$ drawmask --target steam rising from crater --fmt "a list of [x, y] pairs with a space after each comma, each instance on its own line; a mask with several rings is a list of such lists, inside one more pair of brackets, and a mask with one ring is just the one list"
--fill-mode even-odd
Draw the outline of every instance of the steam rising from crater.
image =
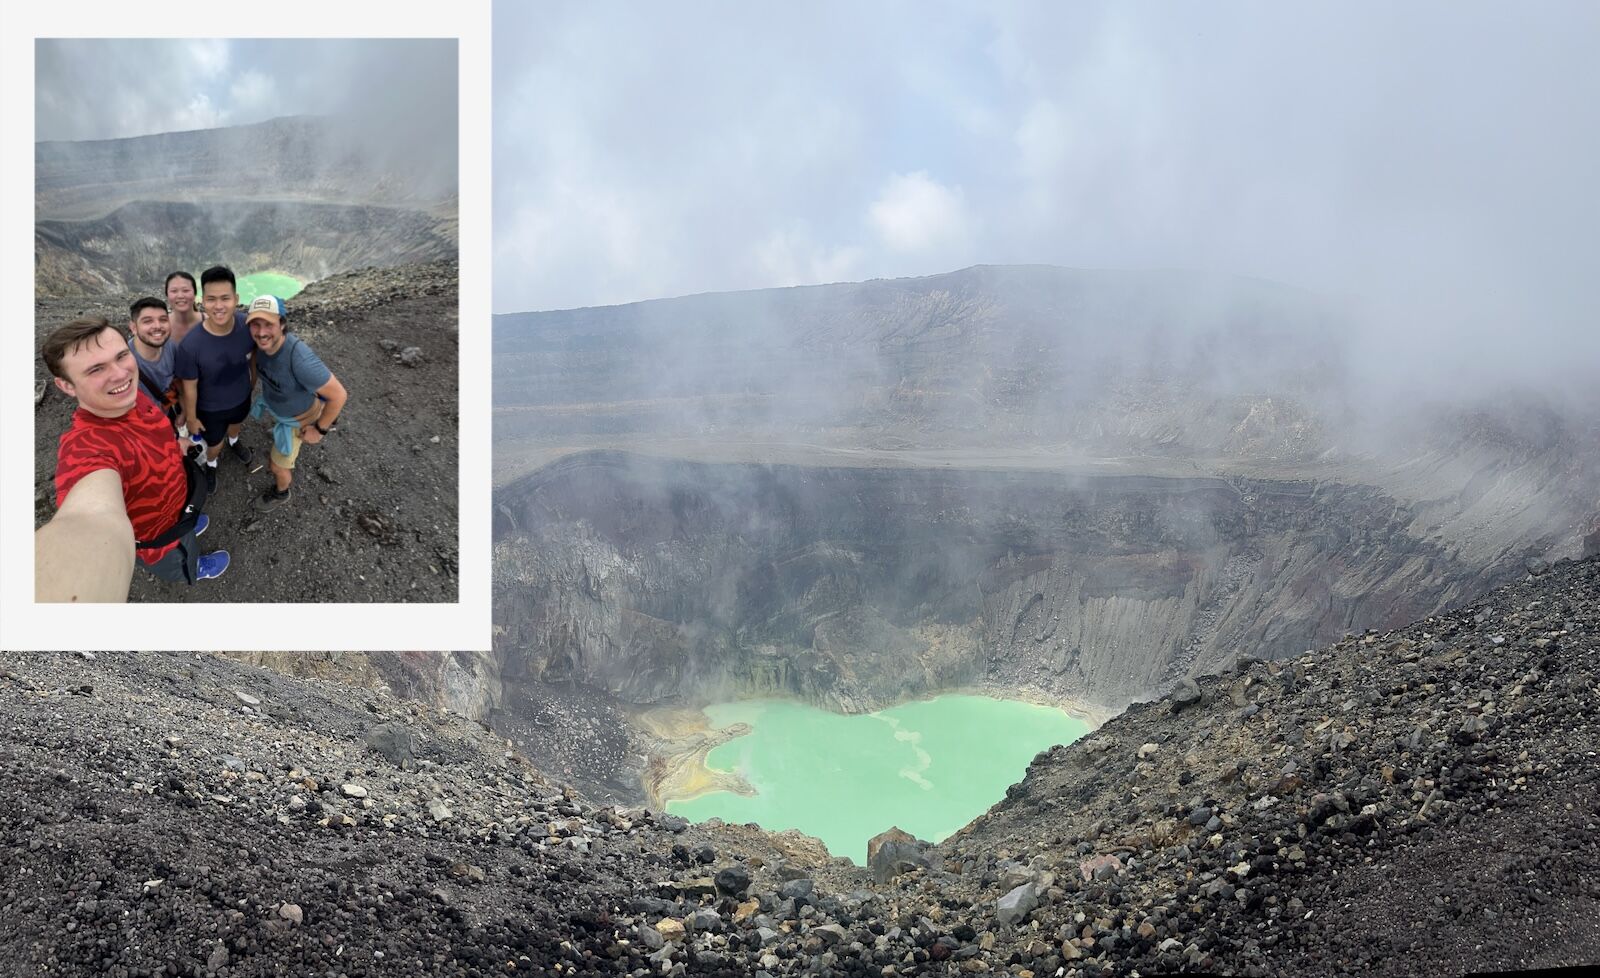
[[[41, 142], [82, 142], [241, 126], [289, 116], [321, 116], [336, 123], [315, 135], [315, 156], [305, 165], [313, 180], [331, 179], [356, 156], [364, 174], [389, 174], [417, 198], [442, 199], [455, 194], [457, 163], [457, 43], [452, 39], [257, 39], [253, 40], [41, 39], [36, 42], [36, 139]], [[248, 170], [251, 158], [273, 152], [266, 142], [243, 139], [233, 160]], [[168, 192], [179, 199], [194, 190], [175, 185]], [[372, 187], [359, 195], [369, 199]]]

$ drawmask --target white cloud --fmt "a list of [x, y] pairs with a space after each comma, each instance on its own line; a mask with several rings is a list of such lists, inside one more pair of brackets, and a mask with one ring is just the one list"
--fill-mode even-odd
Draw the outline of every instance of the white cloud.
[[885, 246], [896, 252], [940, 252], [960, 248], [968, 243], [970, 222], [960, 189], [945, 187], [923, 170], [906, 174], [894, 174], [868, 209], [868, 221]]
[[784, 230], [776, 230], [752, 250], [757, 280], [767, 282], [774, 286], [788, 286], [850, 281], [859, 277], [866, 250], [856, 245], [825, 246], [813, 240], [808, 229], [802, 226]]
[[202, 39], [200, 40], [175, 42], [177, 58], [173, 59], [177, 64], [191, 66], [200, 78], [212, 78], [222, 75], [228, 68], [231, 61], [230, 43], [223, 39]]
[[[165, 131], [184, 131], [211, 128], [227, 124], [225, 114], [219, 111], [205, 94], [197, 93], [187, 104], [171, 110], [162, 124]], [[130, 129], [138, 128], [130, 125]]]
[[276, 86], [272, 78], [252, 68], [237, 75], [230, 86], [229, 91], [235, 113], [242, 117], [273, 113], [276, 106], [281, 105]]
[[1013, 137], [1019, 154], [1018, 163], [1024, 174], [1036, 176], [1055, 174], [1067, 157], [1070, 139], [1067, 123], [1058, 105], [1052, 99], [1037, 99], [1025, 109]]
[[1207, 5], [1001, 3], [717, 5], [698, 0], [628, 9], [612, 0], [553, 0], [531, 5], [495, 3], [496, 311], [508, 312], [807, 282], [940, 273], [976, 262], [1037, 262], [1086, 267], [1183, 267], [1270, 278], [1347, 297], [1404, 299], [1419, 350], [1458, 346], [1459, 323], [1491, 305], [1550, 350], [1595, 349], [1592, 255], [1600, 248], [1600, 198], [1587, 190], [1600, 156], [1600, 129], [1576, 124], [1570, 107], [1600, 101], [1600, 68], [1587, 43], [1600, 29], [1600, 4], [1545, 4], [1512, 13], [1487, 3], [1359, 8], [1324, 0], [1281, 8], [1226, 1]]

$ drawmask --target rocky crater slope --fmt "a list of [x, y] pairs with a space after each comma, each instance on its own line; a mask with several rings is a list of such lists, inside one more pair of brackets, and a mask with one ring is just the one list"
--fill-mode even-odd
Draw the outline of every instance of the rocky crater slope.
[[602, 688], [629, 704], [704, 703], [746, 695], [794, 696], [846, 713], [875, 709], [912, 697], [970, 684], [1030, 688], [1112, 712], [1189, 674], [1213, 670], [1241, 650], [1276, 659], [1369, 626], [1393, 627], [1480, 592], [1522, 567], [1521, 558], [1475, 567], [1436, 541], [1409, 532], [1416, 515], [1376, 489], [1330, 483], [886, 467], [818, 467], [692, 463], [610, 452], [570, 455], [499, 491], [496, 508], [496, 653], [523, 677]]
[[[337, 602], [456, 601], [459, 568], [458, 451], [458, 267], [453, 260], [345, 273], [313, 284], [287, 303], [291, 328], [314, 348], [347, 389], [351, 399], [325, 443], [301, 449], [290, 503], [266, 515], [251, 506], [273, 479], [266, 467], [271, 431], [262, 421], [246, 421], [240, 438], [255, 454], [248, 467], [224, 450], [216, 490], [206, 502], [211, 526], [200, 541], [203, 550], [228, 549], [232, 562], [223, 577], [191, 587], [166, 583], [136, 569], [129, 599], [137, 601]], [[50, 329], [83, 315], [103, 315], [125, 332], [130, 294], [35, 300], [35, 523], [40, 526], [54, 513], [54, 479], [59, 435], [69, 427], [76, 402], [55, 388], [37, 352]]]
[[1269, 283], [1172, 272], [1104, 272], [1033, 266], [983, 266], [922, 278], [683, 297], [620, 306], [497, 316], [495, 327], [495, 663], [505, 688], [529, 693], [571, 682], [610, 696], [606, 708], [768, 694], [793, 695], [836, 710], [862, 710], [964, 684], [1038, 693], [1109, 712], [1223, 665], [1237, 652], [1277, 658], [1371, 627], [1386, 628], [1462, 603], [1523, 572], [1525, 561], [1580, 555], [1600, 516], [1600, 405], [1581, 406], [1548, 392], [1484, 392], [1446, 404], [1378, 399], [1337, 309], [1309, 294]]
[[393, 207], [285, 201], [236, 201], [200, 203], [142, 201], [126, 204], [102, 217], [77, 221], [42, 220], [36, 227], [36, 294], [40, 296], [90, 295], [126, 291], [160, 295], [167, 275], [178, 268], [196, 274], [224, 259], [240, 274], [271, 269], [307, 282], [366, 267], [455, 259], [457, 251], [454, 222], [416, 210]]
[[1600, 561], [1564, 562], [1458, 610], [1277, 662], [1248, 658], [1111, 720], [1089, 739], [1041, 754], [1001, 805], [938, 848], [890, 837], [871, 871], [828, 860], [804, 838], [592, 804], [550, 780], [478, 725], [415, 703], [207, 656], [110, 653], [0, 656], [0, 960], [17, 974], [141, 976], [586, 974], [1099, 975], [1191, 970], [1256, 975], [1341, 974], [1440, 975], [1600, 962], [1600, 760]]
[[307, 282], [354, 269], [455, 259], [457, 249], [454, 151], [404, 156], [387, 151], [383, 142], [328, 117], [288, 117], [252, 125], [97, 141], [36, 143], [35, 289], [37, 297], [91, 296], [119, 292], [158, 293], [167, 274], [178, 268], [195, 273], [222, 260], [240, 274], [273, 270]]
[[860, 433], [855, 443], [902, 447], [1032, 445], [1102, 457], [1134, 453], [1183, 458], [1223, 455], [1313, 459], [1331, 443], [1323, 419], [1312, 413], [1347, 375], [1326, 329], [1328, 314], [1310, 294], [1264, 282], [1220, 281], [1183, 273], [1108, 272], [1040, 266], [981, 266], [920, 278], [690, 296], [607, 307], [502, 315], [494, 325], [497, 437], [511, 441], [635, 434], [728, 441], [763, 432], [804, 433], [826, 444], [843, 428]]
[[1088, 465], [1107, 473], [1330, 480], [1376, 487], [1421, 510], [1418, 531], [1473, 550], [1475, 562], [1536, 541], [1567, 541], [1598, 513], [1600, 401], [1561, 390], [1465, 388], [1446, 394], [1378, 381], [1384, 352], [1330, 301], [1275, 283], [1178, 272], [1099, 271], [1042, 266], [977, 266], [935, 276], [661, 299], [620, 306], [497, 315], [494, 328], [497, 486], [576, 449], [613, 448], [707, 461], [914, 465], [1049, 470]]

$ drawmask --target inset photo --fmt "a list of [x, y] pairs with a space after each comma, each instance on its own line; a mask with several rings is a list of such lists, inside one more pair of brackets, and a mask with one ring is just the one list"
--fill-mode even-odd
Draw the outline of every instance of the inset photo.
[[458, 39], [36, 39], [35, 44], [34, 480], [37, 600], [163, 603], [457, 602], [460, 571], [459, 429]]

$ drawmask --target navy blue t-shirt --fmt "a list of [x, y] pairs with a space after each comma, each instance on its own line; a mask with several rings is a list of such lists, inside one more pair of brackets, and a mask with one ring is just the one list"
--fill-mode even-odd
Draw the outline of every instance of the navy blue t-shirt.
[[236, 315], [234, 326], [227, 336], [215, 336], [206, 329], [203, 322], [191, 330], [178, 347], [175, 374], [180, 379], [197, 381], [197, 410], [218, 412], [230, 410], [247, 401], [251, 394], [250, 358], [255, 348], [254, 340]]

